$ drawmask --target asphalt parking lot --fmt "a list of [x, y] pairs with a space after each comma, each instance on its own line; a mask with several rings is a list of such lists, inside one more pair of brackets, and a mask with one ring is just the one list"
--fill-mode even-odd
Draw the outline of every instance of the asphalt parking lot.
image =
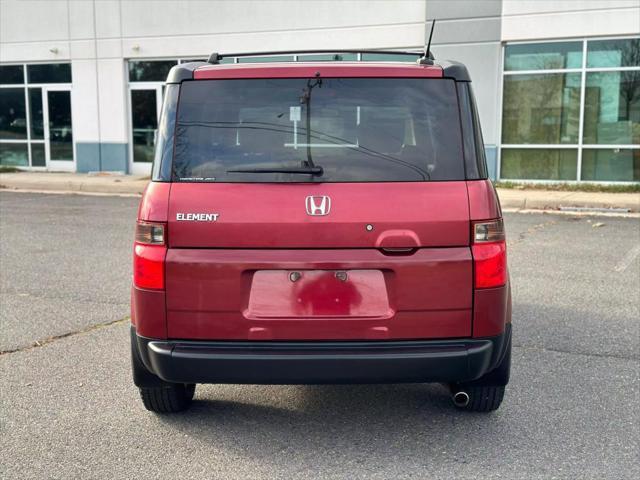
[[446, 390], [441, 385], [327, 386], [198, 386], [191, 411], [162, 418], [143, 409], [129, 375], [128, 316], [131, 243], [137, 198], [55, 195], [0, 192], [0, 351], [0, 478], [507, 478], [639, 478], [640, 392], [640, 221], [636, 218], [575, 217], [543, 214], [506, 214], [514, 303], [514, 350], [512, 380], [500, 411], [487, 415], [455, 411]]

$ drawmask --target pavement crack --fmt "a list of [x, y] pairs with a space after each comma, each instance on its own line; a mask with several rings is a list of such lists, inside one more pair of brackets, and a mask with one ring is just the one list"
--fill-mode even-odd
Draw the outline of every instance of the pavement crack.
[[28, 345], [12, 349], [0, 351], [0, 356], [14, 353], [26, 351], [41, 347], [59, 340], [105, 328], [123, 323], [131, 318], [128, 316], [126, 317], [105, 323], [93, 325], [82, 329], [48, 337], [44, 339], [35, 341]]
[[85, 304], [108, 305], [129, 305], [129, 302], [120, 302], [105, 300], [96, 300], [77, 298], [61, 295], [55, 295], [43, 294], [28, 292], [23, 292], [4, 288], [0, 288], [0, 295], [14, 295], [18, 297], [24, 297], [22, 298], [31, 297], [43, 300], [70, 300], [74, 302]]
[[625, 360], [640, 360], [635, 356], [628, 356], [624, 355], [610, 354], [587, 352], [579, 352], [560, 349], [554, 348], [549, 348], [540, 346], [532, 345], [513, 345], [514, 348], [518, 348], [531, 351], [559, 353], [580, 356], [594, 357], [601, 358], [607, 358]]

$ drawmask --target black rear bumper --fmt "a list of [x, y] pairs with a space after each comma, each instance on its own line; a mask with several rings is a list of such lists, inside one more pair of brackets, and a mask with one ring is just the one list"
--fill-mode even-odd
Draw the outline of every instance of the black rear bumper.
[[496, 367], [501, 359], [511, 333], [509, 324], [503, 335], [481, 339], [432, 340], [424, 341], [364, 341], [262, 342], [154, 340], [138, 336], [132, 327], [132, 340], [142, 363], [146, 369], [164, 381], [178, 383], [292, 384], [430, 382], [461, 382], [475, 380]]

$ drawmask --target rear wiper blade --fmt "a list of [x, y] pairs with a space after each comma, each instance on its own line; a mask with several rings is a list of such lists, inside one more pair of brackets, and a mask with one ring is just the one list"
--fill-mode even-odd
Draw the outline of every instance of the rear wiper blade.
[[229, 173], [282, 173], [299, 174], [316, 175], [320, 176], [323, 175], [323, 168], [320, 166], [314, 166], [310, 167], [269, 167], [247, 168], [240, 168], [230, 169], [225, 172]]

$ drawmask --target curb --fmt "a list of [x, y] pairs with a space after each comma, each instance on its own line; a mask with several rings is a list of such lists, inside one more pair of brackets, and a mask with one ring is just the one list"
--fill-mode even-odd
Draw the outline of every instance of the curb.
[[636, 212], [640, 211], [639, 206], [637, 202], [623, 201], [611, 203], [612, 202], [592, 201], [568, 201], [554, 202], [546, 200], [541, 200], [525, 198], [517, 200], [510, 199], [504, 200], [501, 197], [501, 204], [502, 208], [507, 208], [517, 210], [560, 210], [563, 208], [571, 208], [594, 209], [601, 210], [605, 209], [616, 210], [625, 210], [629, 212]]
[[35, 193], [48, 193], [71, 194], [79, 194], [116, 195], [124, 195], [141, 196], [144, 189], [144, 187], [110, 187], [104, 186], [67, 184], [63, 185], [48, 186], [40, 184], [26, 184], [17, 186], [4, 184], [0, 183], [0, 189], [7, 191], [19, 191]]
[[571, 192], [536, 190], [514, 190], [497, 188], [498, 194], [503, 208], [526, 210], [558, 210], [565, 208], [624, 210], [631, 212], [640, 212], [640, 193], [618, 193], [596, 192]]
[[23, 173], [2, 173], [0, 177], [0, 189], [50, 193], [56, 192], [75, 193], [94, 193], [110, 195], [141, 195], [149, 181], [138, 177], [118, 176], [90, 176], [73, 174], [74, 176], [62, 174], [48, 173], [43, 174]]
[[3, 191], [15, 193], [31, 193], [51, 195], [75, 195], [113, 197], [131, 197], [140, 198], [143, 193], [132, 193], [122, 192], [124, 193], [110, 192], [82, 191], [76, 190], [57, 190], [49, 189], [51, 190], [35, 189], [9, 188], [0, 184], [0, 192]]

